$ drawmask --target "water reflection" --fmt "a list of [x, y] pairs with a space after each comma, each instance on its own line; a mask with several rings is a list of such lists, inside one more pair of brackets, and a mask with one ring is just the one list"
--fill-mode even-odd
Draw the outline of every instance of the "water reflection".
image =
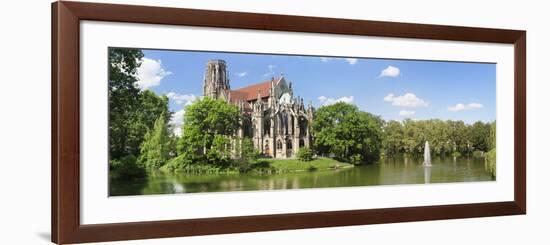
[[431, 166], [424, 166], [424, 182], [425, 184], [429, 184], [430, 183], [431, 175]]
[[490, 181], [495, 179], [485, 170], [483, 158], [439, 157], [432, 159], [432, 167], [426, 167], [422, 165], [423, 159], [409, 158], [400, 158], [386, 159], [377, 164], [344, 169], [264, 175], [235, 174], [231, 175], [192, 175], [180, 174], [176, 175], [156, 174], [144, 180], [131, 182], [115, 181], [110, 181], [110, 192], [111, 196], [150, 194], [185, 193], [266, 190], [312, 188], [362, 186], [408, 184], [421, 184], [476, 181]]

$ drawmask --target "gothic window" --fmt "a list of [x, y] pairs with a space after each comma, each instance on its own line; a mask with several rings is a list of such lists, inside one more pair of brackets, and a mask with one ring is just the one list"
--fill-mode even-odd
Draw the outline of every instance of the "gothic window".
[[277, 147], [276, 145], [277, 149], [277, 150], [281, 150], [282, 148], [282, 144], [280, 140], [277, 140]]
[[295, 120], [294, 116], [290, 115], [290, 123], [289, 134], [294, 135], [294, 118]]
[[252, 136], [252, 131], [251, 124], [250, 120], [245, 119], [243, 122], [243, 135], [244, 137], [248, 137], [251, 138]]
[[283, 113], [282, 116], [283, 116], [282, 119], [282, 126], [284, 130], [283, 131], [284, 134], [287, 135], [289, 134], [288, 125], [288, 115], [287, 113]]
[[299, 122], [300, 132], [300, 136], [305, 136], [307, 131], [307, 124], [308, 124], [306, 119], [304, 117], [300, 117]]
[[283, 113], [280, 113], [278, 116], [278, 133], [281, 134], [285, 134], [284, 118]]
[[271, 122], [270, 118], [265, 118], [264, 121], [264, 135], [270, 135]]
[[289, 140], [287, 142], [287, 150], [292, 149], [292, 142], [293, 141]]

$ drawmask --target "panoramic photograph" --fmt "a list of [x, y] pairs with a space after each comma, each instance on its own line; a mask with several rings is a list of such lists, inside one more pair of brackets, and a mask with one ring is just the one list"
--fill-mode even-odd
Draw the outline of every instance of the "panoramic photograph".
[[125, 48], [110, 47], [108, 51], [109, 137], [109, 196], [279, 190], [314, 188], [355, 187], [414, 184], [418, 185], [491, 181], [496, 181], [496, 64], [467, 62], [319, 56], [291, 54], [266, 54]]

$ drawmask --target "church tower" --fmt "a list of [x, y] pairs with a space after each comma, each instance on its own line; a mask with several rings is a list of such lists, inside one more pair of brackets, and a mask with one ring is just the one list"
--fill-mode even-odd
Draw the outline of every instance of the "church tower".
[[213, 60], [209, 60], [207, 64], [205, 73], [204, 77], [203, 88], [203, 96], [207, 96], [216, 99], [227, 99], [226, 95], [226, 91], [230, 90], [229, 80], [227, 72], [226, 62], [223, 60], [215, 59]]

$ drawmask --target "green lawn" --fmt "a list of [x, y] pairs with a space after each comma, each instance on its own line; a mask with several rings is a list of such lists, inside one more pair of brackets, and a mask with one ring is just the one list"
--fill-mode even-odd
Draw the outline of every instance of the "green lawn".
[[278, 172], [286, 172], [305, 171], [320, 170], [324, 170], [353, 167], [353, 165], [348, 163], [342, 162], [329, 158], [320, 157], [310, 161], [301, 161], [297, 159], [275, 159], [265, 158], [259, 159], [254, 165], [253, 163], [253, 168], [267, 168], [272, 169]]

